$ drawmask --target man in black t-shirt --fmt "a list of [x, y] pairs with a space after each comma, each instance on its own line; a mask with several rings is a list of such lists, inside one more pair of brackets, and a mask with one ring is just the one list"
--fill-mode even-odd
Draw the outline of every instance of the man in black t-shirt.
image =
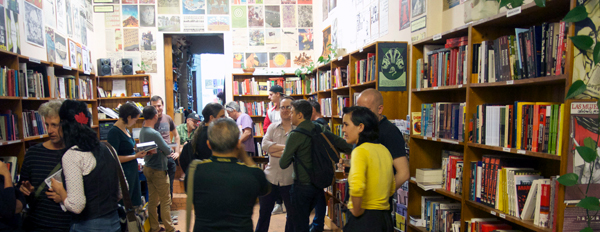
[[[253, 232], [252, 212], [258, 196], [264, 196], [270, 192], [271, 185], [267, 180], [264, 173], [245, 152], [244, 145], [239, 145], [240, 132], [236, 123], [230, 119], [219, 119], [209, 125], [208, 132], [208, 145], [212, 152], [211, 159], [200, 161], [199, 160], [194, 173], [190, 167], [185, 183], [187, 188], [188, 177], [193, 176], [193, 201], [195, 217], [194, 231], [199, 232], [223, 231], [244, 232]], [[194, 163], [189, 166], [193, 167]]]

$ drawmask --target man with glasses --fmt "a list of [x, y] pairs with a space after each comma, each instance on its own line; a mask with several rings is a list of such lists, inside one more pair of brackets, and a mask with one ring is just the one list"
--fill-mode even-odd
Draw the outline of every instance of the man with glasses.
[[[201, 119], [198, 114], [194, 113], [190, 113], [187, 117], [186, 122], [185, 124], [182, 124], [176, 127], [177, 132], [179, 135], [181, 147], [187, 143], [190, 140], [193, 133], [198, 126]], [[173, 138], [173, 143], [175, 143], [175, 138]]]
[[225, 109], [230, 117], [235, 120], [240, 130], [241, 135], [240, 138], [240, 142], [245, 145], [245, 150], [249, 156], [253, 156], [255, 151], [255, 147], [253, 133], [253, 121], [249, 115], [240, 111], [240, 107], [238, 103], [234, 101], [227, 103]]

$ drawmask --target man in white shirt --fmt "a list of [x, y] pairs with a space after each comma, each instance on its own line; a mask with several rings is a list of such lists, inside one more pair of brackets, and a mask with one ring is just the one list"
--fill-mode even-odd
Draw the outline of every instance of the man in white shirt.
[[[267, 232], [269, 228], [271, 213], [274, 207], [277, 198], [281, 197], [288, 210], [287, 214], [293, 214], [290, 204], [290, 191], [293, 180], [292, 176], [293, 168], [289, 167], [285, 169], [281, 169], [279, 165], [279, 160], [285, 147], [286, 141], [291, 130], [295, 129], [291, 122], [291, 104], [293, 100], [291, 97], [283, 97], [280, 103], [280, 108], [281, 122], [277, 123], [272, 123], [268, 128], [262, 143], [263, 150], [268, 152], [269, 156], [269, 163], [264, 171], [267, 179], [272, 185], [272, 191], [267, 195], [259, 198], [260, 206], [259, 217], [255, 231], [260, 232]], [[292, 219], [292, 215], [288, 215], [286, 219], [286, 223], [285, 232], [293, 231]]]
[[[273, 123], [280, 123], [282, 119], [280, 115], [280, 102], [284, 94], [284, 90], [281, 86], [277, 85], [273, 85], [270, 89], [268, 98], [270, 99], [274, 106], [268, 110], [266, 117], [263, 124], [263, 133], [266, 134], [269, 126]], [[278, 198], [272, 213], [275, 214], [280, 214], [285, 212], [282, 206], [282, 199]]]

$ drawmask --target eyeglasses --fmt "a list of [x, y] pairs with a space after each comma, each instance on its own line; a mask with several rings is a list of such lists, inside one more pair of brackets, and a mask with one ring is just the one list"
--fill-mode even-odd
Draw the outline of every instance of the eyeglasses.
[[292, 106], [281, 106], [280, 108], [283, 110], [291, 110]]

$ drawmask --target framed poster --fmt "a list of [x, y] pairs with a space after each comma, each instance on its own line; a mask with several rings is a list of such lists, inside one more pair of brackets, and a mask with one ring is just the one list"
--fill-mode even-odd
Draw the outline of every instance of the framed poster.
[[398, 42], [396, 43], [381, 43], [377, 44], [377, 58], [378, 60], [377, 69], [379, 81], [378, 82], [378, 91], [406, 91], [407, 87], [406, 77], [407, 78], [407, 42]]
[[324, 30], [323, 31], [323, 47], [322, 54], [321, 56], [325, 57], [329, 56], [330, 53], [329, 48], [331, 44], [332, 40], [331, 39], [331, 26], [329, 26]]

